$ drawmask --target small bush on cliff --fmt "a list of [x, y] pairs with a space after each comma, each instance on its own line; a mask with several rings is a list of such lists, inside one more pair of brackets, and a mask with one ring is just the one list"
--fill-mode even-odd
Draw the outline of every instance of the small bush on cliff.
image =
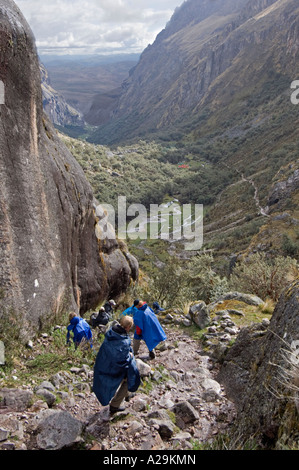
[[279, 256], [273, 259], [268, 257], [265, 253], [255, 253], [249, 258], [238, 263], [234, 269], [230, 281], [231, 287], [236, 290], [257, 295], [264, 300], [268, 298], [277, 301], [285, 287], [298, 276], [299, 270], [299, 266], [296, 260], [289, 257]]

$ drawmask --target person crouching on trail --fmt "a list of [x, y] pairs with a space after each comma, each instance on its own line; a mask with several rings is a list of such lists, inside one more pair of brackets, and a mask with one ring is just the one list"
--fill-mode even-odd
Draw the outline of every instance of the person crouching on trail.
[[89, 343], [92, 349], [92, 333], [89, 325], [84, 319], [72, 312], [69, 316], [70, 325], [67, 328], [67, 344], [71, 343], [70, 342], [70, 333], [73, 332], [73, 340], [76, 349], [80, 344], [85, 342]]
[[134, 335], [133, 343], [133, 347], [134, 355], [137, 355], [140, 345], [141, 340], [144, 340], [149, 351], [149, 355], [151, 359], [155, 359], [155, 354], [154, 349], [159, 343], [164, 341], [167, 339], [166, 335], [155, 314], [152, 309], [148, 306], [146, 302], [135, 300], [134, 303], [134, 308], [132, 308], [133, 314], [133, 318], [136, 329]]
[[123, 316], [120, 320], [109, 329], [101, 346], [98, 352], [94, 368], [93, 391], [100, 403], [104, 406], [110, 404], [110, 413], [112, 414], [125, 409], [121, 405], [124, 399], [128, 396], [128, 392], [136, 392], [141, 382], [140, 376], [131, 346], [131, 340], [129, 336], [129, 332], [133, 325], [133, 319], [129, 316]]

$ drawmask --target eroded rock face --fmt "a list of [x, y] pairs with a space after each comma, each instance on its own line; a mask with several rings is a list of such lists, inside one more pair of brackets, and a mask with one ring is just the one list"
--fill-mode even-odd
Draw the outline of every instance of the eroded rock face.
[[231, 348], [226, 357], [220, 372], [218, 379], [224, 385], [229, 398], [236, 404], [238, 411], [236, 434], [243, 437], [245, 441], [252, 438], [268, 448], [291, 448], [298, 441], [299, 431], [298, 403], [299, 385], [299, 356], [298, 352], [299, 338], [299, 295], [299, 281], [295, 281], [281, 296], [268, 327], [263, 324], [257, 324], [241, 330], [236, 342]]
[[95, 235], [95, 203], [92, 191], [81, 168], [57, 136], [56, 132], [43, 113], [39, 66], [34, 37], [21, 13], [12, 0], [0, 0], [0, 77], [5, 89], [5, 104], [0, 105], [0, 253], [0, 282], [2, 307], [0, 311], [0, 317], [13, 310], [21, 321], [24, 335], [43, 326], [46, 321], [52, 320], [64, 310], [73, 309], [83, 313], [111, 295], [116, 296], [126, 289], [131, 278], [138, 275], [137, 262], [120, 248], [116, 240], [108, 250], [101, 251], [101, 243]]

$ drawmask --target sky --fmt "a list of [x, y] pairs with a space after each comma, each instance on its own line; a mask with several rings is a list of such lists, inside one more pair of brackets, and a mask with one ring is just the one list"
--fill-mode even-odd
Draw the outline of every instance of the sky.
[[141, 53], [148, 45], [153, 43], [157, 35], [165, 26], [171, 17], [176, 7], [182, 4], [184, 0], [37, 0], [14, 0], [22, 12], [34, 33], [39, 55], [50, 54], [103, 54], [126, 53]]

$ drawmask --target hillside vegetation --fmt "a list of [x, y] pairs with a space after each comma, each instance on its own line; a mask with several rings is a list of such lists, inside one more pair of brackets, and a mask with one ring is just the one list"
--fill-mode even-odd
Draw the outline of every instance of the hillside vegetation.
[[[261, 251], [271, 255], [269, 260], [261, 258], [262, 266], [261, 270], [265, 275], [272, 270], [266, 266], [272, 264], [271, 258], [281, 266], [283, 277], [293, 279], [296, 275], [296, 261], [298, 257], [298, 230], [294, 200], [297, 196], [296, 186], [290, 185], [290, 197], [282, 196], [279, 202], [273, 205], [272, 209], [261, 213], [263, 200], [259, 198], [258, 179], [231, 169], [228, 165], [218, 165], [204, 158], [197, 159], [190, 147], [168, 147], [160, 143], [140, 141], [136, 144], [112, 149], [104, 146], [91, 144], [62, 136], [74, 156], [82, 166], [91, 184], [98, 202], [113, 205], [117, 216], [118, 208], [118, 196], [126, 196], [127, 206], [137, 203], [143, 204], [149, 212], [151, 204], [161, 204], [175, 200], [182, 204], [192, 202], [204, 205], [204, 244], [199, 252], [186, 252], [181, 241], [171, 243], [162, 239], [151, 240], [149, 234], [146, 238], [128, 235], [127, 242], [130, 250], [137, 258], [146, 278], [150, 279], [142, 294], [151, 297], [155, 291], [155, 284], [163, 284], [163, 279], [167, 280], [165, 287], [170, 297], [180, 298], [181, 305], [195, 298], [203, 298], [211, 288], [215, 295], [230, 287], [225, 279], [229, 280], [236, 263], [239, 271], [241, 258], [250, 252]], [[262, 173], [269, 181], [274, 188], [296, 172], [297, 165], [293, 162], [279, 169], [282, 162], [292, 158], [294, 154], [286, 152], [275, 168], [263, 169]], [[270, 288], [264, 285], [255, 289], [244, 275], [240, 281], [235, 277], [232, 285], [236, 288], [243, 283], [243, 287], [252, 287], [251, 293], [266, 292], [264, 300], [272, 295], [277, 300], [274, 287]], [[202, 293], [189, 291], [192, 280], [200, 277], [205, 280], [197, 289], [205, 288]], [[195, 262], [197, 256], [204, 256], [205, 252], [210, 253], [203, 266], [198, 264], [193, 273], [189, 261]], [[253, 279], [258, 265], [253, 264]], [[288, 258], [294, 262], [294, 270], [289, 263]], [[215, 148], [220, 144], [215, 140]]]
[[[145, 204], [176, 198], [182, 203], [204, 204], [204, 248], [213, 250], [220, 265], [229, 265], [232, 258], [257, 251], [264, 251], [271, 255], [288, 255], [298, 257], [299, 240], [297, 207], [298, 197], [298, 107], [291, 102], [291, 84], [298, 76], [298, 5], [294, 0], [280, 1], [239, 0], [234, 2], [188, 0], [176, 11], [164, 30], [158, 35], [155, 42], [144, 51], [137, 65], [123, 84], [122, 93], [108, 123], [99, 127], [86, 139], [92, 143], [127, 149], [117, 151], [110, 164], [123, 175], [117, 178], [107, 174], [92, 176], [93, 186], [101, 199], [111, 199], [115, 184], [115, 194], [128, 194], [128, 200]], [[132, 181], [138, 174], [138, 185], [132, 190]], [[91, 156], [94, 147], [84, 144]], [[179, 163], [184, 163], [185, 168], [178, 168]]]

